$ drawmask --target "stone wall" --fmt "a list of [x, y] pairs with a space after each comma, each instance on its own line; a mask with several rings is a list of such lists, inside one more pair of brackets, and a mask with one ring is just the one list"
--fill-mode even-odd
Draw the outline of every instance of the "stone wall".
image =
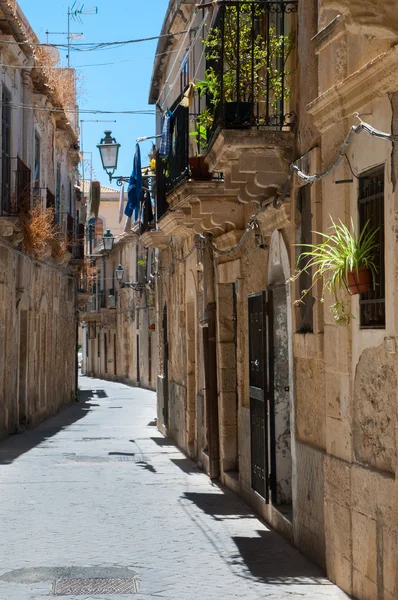
[[[85, 342], [88, 346], [88, 355], [83, 362], [83, 372], [88, 375], [135, 385], [154, 390], [156, 386], [158, 355], [156, 325], [156, 291], [147, 285], [147, 274], [150, 270], [150, 266], [137, 265], [137, 260], [147, 261], [147, 253], [134, 235], [133, 239], [119, 239], [105, 263], [103, 284], [106, 294], [106, 308], [100, 308], [94, 313], [83, 313], [81, 319], [84, 328]], [[114, 272], [120, 262], [124, 268], [124, 282], [136, 284], [137, 273], [140, 269], [140, 287], [125, 285], [115, 281]], [[89, 341], [89, 320], [95, 323], [95, 338]], [[110, 306], [109, 295], [112, 291], [116, 303]]]
[[35, 425], [75, 399], [76, 330], [75, 301], [75, 283], [73, 278], [66, 275], [59, 270], [43, 263], [34, 262], [27, 256], [0, 245], [0, 345], [2, 349], [0, 360], [0, 437]]
[[[348, 302], [353, 318], [348, 326], [337, 326], [329, 309], [331, 298], [326, 293], [322, 320], [314, 334], [295, 335], [297, 411], [297, 432], [306, 454], [317, 452], [324, 480], [323, 543], [321, 529], [316, 526], [316, 544], [324, 543], [328, 576], [348, 593], [361, 600], [392, 600], [398, 593], [396, 556], [398, 523], [397, 502], [397, 432], [396, 284], [396, 194], [394, 189], [395, 155], [389, 142], [361, 134], [354, 138], [347, 151], [348, 162], [344, 162], [329, 176], [324, 178], [312, 206], [317, 230], [327, 231], [331, 217], [358, 226], [358, 176], [380, 166], [384, 166], [385, 278], [386, 327], [361, 328], [358, 296], [341, 295]], [[385, 0], [372, 7], [366, 2], [326, 0], [319, 5], [319, 32], [313, 41], [319, 62], [319, 96], [307, 107], [321, 136], [321, 159], [323, 167], [331, 163], [353, 123], [352, 113], [357, 111], [375, 128], [388, 133], [396, 121], [394, 98], [391, 105], [389, 93], [395, 91], [398, 81], [394, 49], [389, 49], [394, 27], [393, 4]], [[305, 527], [306, 514], [298, 497], [297, 508], [301, 513], [299, 528]], [[342, 179], [353, 180], [344, 184], [335, 184]], [[318, 501], [315, 514], [322, 515]], [[295, 535], [301, 546], [299, 530]], [[313, 526], [317, 522], [311, 514]]]

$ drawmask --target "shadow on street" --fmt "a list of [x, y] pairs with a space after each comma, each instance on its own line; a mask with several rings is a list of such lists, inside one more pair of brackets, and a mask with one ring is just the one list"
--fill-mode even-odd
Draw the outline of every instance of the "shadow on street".
[[[60, 431], [78, 421], [82, 419], [99, 404], [94, 403], [96, 399], [99, 399], [108, 397], [104, 389], [98, 389], [96, 390], [82, 390], [79, 394], [79, 402], [66, 407], [54, 416], [49, 418], [34, 428], [26, 430], [19, 434], [12, 435], [4, 440], [0, 445], [0, 465], [9, 465], [20, 456], [53, 437]], [[46, 449], [45, 444], [42, 449]]]
[[[260, 582], [278, 585], [333, 585], [325, 577], [324, 573], [318, 566], [311, 562], [272, 529], [251, 531], [251, 536], [230, 536], [236, 546], [237, 552], [226, 559], [231, 566], [243, 566], [248, 576]], [[216, 484], [221, 493], [205, 493], [185, 492], [182, 498], [193, 503], [204, 513], [217, 521], [227, 521], [239, 519], [259, 519], [240, 499], [231, 492]], [[209, 531], [203, 530], [204, 535], [209, 536]], [[203, 524], [196, 522], [200, 528], [204, 528]]]

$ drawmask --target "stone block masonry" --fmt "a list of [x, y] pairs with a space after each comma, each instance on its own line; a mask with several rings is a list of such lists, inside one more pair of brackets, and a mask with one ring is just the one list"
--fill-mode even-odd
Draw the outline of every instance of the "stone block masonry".
[[35, 425], [75, 399], [76, 322], [75, 307], [75, 280], [60, 270], [44, 263], [35, 262], [28, 256], [0, 246], [0, 279], [7, 293], [0, 297], [0, 346], [2, 350], [0, 358], [0, 438]]

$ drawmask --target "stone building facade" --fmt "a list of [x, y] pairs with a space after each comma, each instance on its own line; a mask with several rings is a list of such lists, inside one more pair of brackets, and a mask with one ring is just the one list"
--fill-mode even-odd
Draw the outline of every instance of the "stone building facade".
[[[0, 207], [0, 342], [2, 349], [0, 364], [0, 437], [37, 423], [75, 399], [76, 389], [76, 292], [73, 269], [78, 269], [80, 250], [73, 240], [77, 238], [77, 215], [80, 199], [76, 192], [76, 166], [79, 160], [75, 86], [73, 70], [62, 71], [63, 80], [69, 79], [68, 96], [63, 96], [56, 85], [56, 77], [41, 67], [42, 63], [33, 46], [38, 41], [17, 2], [0, 2], [0, 49], [2, 68], [0, 77], [2, 126], [1, 130]], [[37, 255], [24, 249], [25, 235], [21, 220], [35, 206], [53, 209], [55, 222], [62, 240], [69, 243], [71, 255], [66, 253], [63, 260], [38, 260]], [[72, 269], [66, 264], [73, 258], [75, 262]]]
[[[92, 297], [79, 315], [82, 329], [82, 349], [83, 355], [82, 374], [118, 381], [151, 389], [156, 388], [157, 360], [157, 346], [155, 300], [155, 292], [152, 274], [154, 270], [154, 251], [145, 249], [136, 232], [117, 234], [112, 252], [108, 255], [104, 254], [102, 244], [97, 247], [94, 261], [96, 273]], [[100, 215], [109, 226], [119, 211], [118, 203], [114, 205], [115, 213], [111, 212], [110, 203], [101, 201]], [[118, 282], [115, 272], [120, 264], [123, 268], [123, 280]]]
[[[190, 1], [170, 0], [161, 34], [190, 30], [189, 36], [160, 37], [149, 98], [158, 107], [157, 131], [160, 135], [167, 109], [174, 115], [174, 129], [167, 158], [157, 157], [157, 228], [142, 235], [142, 243], [157, 252], [157, 329], [159, 333], [158, 426], [211, 475], [241, 494], [266, 520], [324, 567], [332, 580], [359, 600], [391, 600], [397, 596], [397, 485], [396, 481], [397, 381], [395, 293], [396, 249], [395, 215], [396, 153], [392, 141], [361, 133], [350, 140], [346, 159], [327, 175], [310, 184], [290, 172], [292, 163], [308, 174], [319, 173], [334, 162], [351, 127], [359, 123], [354, 113], [377, 130], [396, 135], [396, 34], [393, 2], [379, 3], [305, 0], [255, 4], [252, 10], [208, 2], [198, 11]], [[327, 231], [331, 218], [362, 228], [364, 215], [379, 227], [381, 257], [376, 291], [365, 296], [345, 297], [353, 316], [349, 325], [338, 325], [329, 309], [330, 297], [320, 302], [321, 290], [315, 287], [302, 305], [294, 304], [309, 278], [290, 283], [300, 251], [296, 244], [317, 242], [315, 231]], [[227, 33], [233, 36], [239, 13], [240, 25], [253, 16], [250, 44], [239, 33], [240, 62], [228, 63], [236, 84], [222, 76], [223, 86], [217, 88], [218, 101], [209, 85], [209, 68], [218, 73], [220, 53], [229, 51]], [[194, 144], [197, 119], [212, 104], [218, 106], [209, 125], [203, 151], [211, 177], [194, 171], [198, 151]], [[269, 62], [246, 72], [250, 86], [240, 87], [244, 60], [260, 60], [278, 39], [289, 55], [269, 55]], [[207, 103], [196, 93], [189, 108], [180, 105], [191, 81], [207, 90]], [[264, 89], [280, 96], [262, 96], [249, 76], [260, 78], [265, 72]], [[266, 74], [274, 58], [283, 91]], [[217, 42], [217, 32], [231, 26]]]

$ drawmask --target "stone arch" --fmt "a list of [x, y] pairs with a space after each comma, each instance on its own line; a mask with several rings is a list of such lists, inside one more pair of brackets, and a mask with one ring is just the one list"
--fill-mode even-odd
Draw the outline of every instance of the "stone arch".
[[45, 295], [43, 295], [40, 302], [39, 312], [47, 312], [48, 308], [48, 303], [47, 296]]

